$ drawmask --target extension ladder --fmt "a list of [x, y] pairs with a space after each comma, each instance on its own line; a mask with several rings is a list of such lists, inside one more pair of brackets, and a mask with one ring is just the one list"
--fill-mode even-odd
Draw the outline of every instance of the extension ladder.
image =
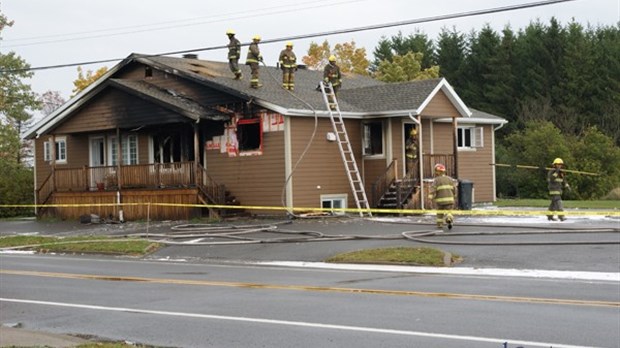
[[332, 84], [320, 82], [319, 83], [325, 104], [327, 108], [342, 158], [357, 207], [362, 218], [366, 214], [372, 216], [364, 185], [361, 179], [360, 173], [350, 143]]

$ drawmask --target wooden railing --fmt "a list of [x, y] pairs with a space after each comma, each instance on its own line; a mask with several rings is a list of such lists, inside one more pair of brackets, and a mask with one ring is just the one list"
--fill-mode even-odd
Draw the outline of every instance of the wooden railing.
[[149, 188], [182, 187], [196, 187], [196, 175], [193, 161], [188, 162], [162, 163], [139, 165], [125, 165], [120, 167], [114, 166], [108, 166], [72, 168], [57, 168], [47, 177], [36, 191], [37, 201], [40, 205], [55, 191], [65, 192], [70, 191], [79, 192], [101, 190], [116, 190], [120, 188]]
[[424, 170], [423, 177], [424, 179], [433, 178], [434, 174], [434, 168], [435, 164], [440, 163], [445, 165], [446, 169], [446, 174], [452, 177], [455, 177], [456, 170], [455, 169], [455, 162], [453, 154], [423, 154], [423, 158]]
[[396, 174], [397, 160], [393, 160], [388, 166], [382, 175], [378, 177], [376, 181], [372, 184], [371, 203], [371, 207], [377, 207], [383, 195], [394, 181], [396, 178]]
[[226, 189], [223, 184], [219, 184], [210, 176], [208, 174], [205, 168], [198, 163], [198, 168], [199, 176], [197, 186], [203, 195], [214, 204], [218, 205], [222, 205], [226, 203]]

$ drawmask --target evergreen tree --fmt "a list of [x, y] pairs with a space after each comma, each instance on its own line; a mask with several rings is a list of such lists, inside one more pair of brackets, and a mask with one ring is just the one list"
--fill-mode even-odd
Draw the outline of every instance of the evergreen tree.
[[495, 78], [491, 67], [496, 63], [500, 45], [500, 39], [498, 34], [487, 24], [477, 35], [473, 31], [470, 37], [470, 53], [466, 60], [466, 71], [467, 81], [462, 97], [468, 105], [483, 110], [493, 110], [494, 104], [486, 98], [492, 88], [491, 83]]
[[427, 69], [437, 64], [434, 61], [434, 46], [432, 40], [429, 40], [427, 35], [417, 30], [416, 32], [405, 37], [401, 32], [388, 39], [383, 37], [379, 42], [373, 53], [375, 57], [371, 67], [371, 71], [376, 72], [383, 61], [393, 62], [394, 55], [405, 56], [408, 52], [418, 53], [422, 53], [421, 69]]
[[464, 68], [466, 53], [466, 43], [464, 35], [460, 34], [454, 28], [450, 31], [443, 27], [437, 41], [437, 49], [436, 51], [435, 60], [440, 68], [440, 76], [445, 77], [454, 88], [460, 94], [465, 85], [466, 79], [464, 72]]

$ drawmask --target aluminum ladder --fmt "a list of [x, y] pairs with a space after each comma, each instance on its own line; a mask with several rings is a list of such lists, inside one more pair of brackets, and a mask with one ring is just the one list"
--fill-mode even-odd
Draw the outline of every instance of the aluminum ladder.
[[366, 193], [350, 142], [334, 91], [332, 83], [319, 83], [325, 104], [327, 108], [343, 162], [360, 216], [363, 217], [365, 213], [368, 217], [372, 216], [368, 199]]

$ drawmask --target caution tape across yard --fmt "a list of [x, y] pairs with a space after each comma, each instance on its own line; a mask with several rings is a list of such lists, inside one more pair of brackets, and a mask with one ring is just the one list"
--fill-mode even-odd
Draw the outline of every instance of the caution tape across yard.
[[[251, 210], [296, 212], [305, 213], [331, 213], [335, 212], [344, 213], [352, 213], [369, 212], [377, 214], [407, 214], [412, 215], [445, 213], [449, 212], [455, 215], [510, 216], [525, 216], [548, 215], [556, 214], [559, 212], [551, 212], [547, 210], [521, 210], [501, 209], [453, 210], [449, 211], [445, 210], [419, 209], [382, 209], [334, 208], [296, 207], [270, 206], [217, 205], [168, 203], [155, 203], [143, 202], [141, 203], [110, 203], [88, 204], [47, 204], [43, 205], [29, 204], [1, 204], [0, 208], [64, 208], [87, 207], [121, 207], [140, 206], [163, 207], [175, 207], [198, 208]], [[567, 210], [562, 213], [568, 216], [601, 216], [620, 217], [620, 210]]]

